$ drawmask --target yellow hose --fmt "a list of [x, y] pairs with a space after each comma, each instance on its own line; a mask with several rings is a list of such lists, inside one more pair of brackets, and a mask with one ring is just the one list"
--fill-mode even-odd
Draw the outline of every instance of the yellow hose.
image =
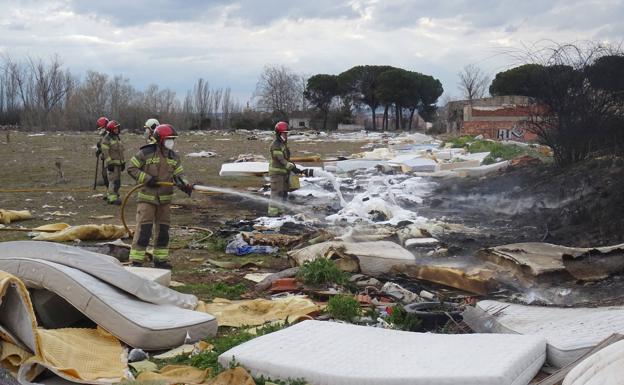
[[[125, 218], [125, 208], [128, 200], [130, 196], [134, 194], [140, 188], [144, 187], [145, 183], [142, 183], [135, 186], [127, 193], [122, 202], [120, 209], [120, 213], [121, 221], [125, 229], [131, 238], [133, 234], [127, 225]], [[162, 186], [174, 186], [174, 182], [157, 182], [157, 185]]]

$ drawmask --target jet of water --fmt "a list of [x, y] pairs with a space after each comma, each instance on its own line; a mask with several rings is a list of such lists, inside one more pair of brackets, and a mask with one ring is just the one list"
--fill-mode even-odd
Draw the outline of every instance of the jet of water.
[[340, 201], [340, 205], [342, 208], [346, 206], [346, 202], [342, 194], [340, 189], [340, 185], [335, 177], [332, 173], [322, 170], [314, 170], [314, 176], [318, 177], [327, 178], [330, 182], [332, 185], [338, 196]]

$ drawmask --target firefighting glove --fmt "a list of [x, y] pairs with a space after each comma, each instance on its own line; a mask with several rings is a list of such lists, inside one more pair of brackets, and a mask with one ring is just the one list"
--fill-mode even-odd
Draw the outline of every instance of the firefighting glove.
[[109, 172], [113, 172], [114, 170], [114, 165], [109, 165], [108, 164], [107, 169]]
[[291, 170], [296, 174], [301, 174], [303, 171], [297, 167], [296, 166]]
[[156, 177], [152, 177], [144, 184], [149, 187], [157, 187], [158, 185], [158, 181]]
[[182, 184], [180, 187], [180, 189], [184, 192], [190, 197], [192, 193], [193, 189], [193, 184], [187, 183], [186, 184]]

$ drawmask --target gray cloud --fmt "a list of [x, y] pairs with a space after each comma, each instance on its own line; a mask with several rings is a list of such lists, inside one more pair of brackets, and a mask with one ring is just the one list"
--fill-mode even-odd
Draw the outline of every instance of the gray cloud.
[[300, 73], [339, 73], [358, 64], [388, 64], [430, 74], [440, 79], [448, 93], [456, 94], [457, 72], [466, 64], [476, 64], [491, 74], [518, 63], [505, 53], [544, 39], [565, 42], [580, 40], [620, 41], [624, 33], [622, 0], [517, 1], [499, 0], [449, 0], [434, 2], [422, 0], [355, 0], [341, 1], [265, 0], [211, 1], [189, 0], [119, 0], [97, 1], [75, 0], [19, 0], [16, 5], [0, 1], [0, 53], [8, 53], [15, 57], [60, 55], [66, 65], [79, 75], [88, 69], [127, 76], [138, 88], [154, 83], [175, 89], [181, 97], [199, 76], [219, 87], [231, 86], [234, 93], [244, 101], [252, 92], [262, 67], [268, 63], [283, 64]]

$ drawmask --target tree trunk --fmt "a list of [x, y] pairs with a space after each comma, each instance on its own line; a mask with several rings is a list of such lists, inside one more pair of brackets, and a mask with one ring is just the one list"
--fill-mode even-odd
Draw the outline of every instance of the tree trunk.
[[382, 123], [383, 129], [381, 130], [386, 131], [388, 130], [388, 114], [389, 106], [387, 103], [384, 108], [383, 121]]
[[399, 112], [399, 105], [397, 104], [395, 104], [395, 131], [398, 131], [400, 122], [399, 119], [400, 119]]
[[408, 129], [411, 133], [412, 128], [413, 116], [414, 116], [415, 108], [410, 108], [409, 126]]
[[326, 127], [328, 116], [328, 109], [325, 109], [324, 112], [323, 127], [323, 131], [326, 131]]
[[376, 116], [375, 112], [376, 108], [375, 106], [371, 106], [372, 112], [372, 128], [374, 132], [376, 129]]

